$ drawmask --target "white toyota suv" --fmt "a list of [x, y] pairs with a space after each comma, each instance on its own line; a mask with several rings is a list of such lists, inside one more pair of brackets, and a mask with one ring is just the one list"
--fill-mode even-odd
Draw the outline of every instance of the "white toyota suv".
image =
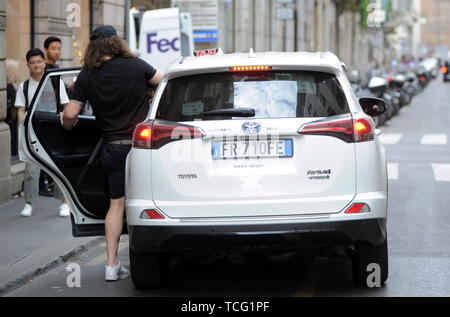
[[[337, 57], [331, 53], [256, 53], [214, 54], [218, 50], [209, 50], [191, 57], [186, 57], [169, 67], [155, 94], [147, 119], [136, 127], [126, 169], [126, 226], [123, 231], [129, 234], [131, 271], [134, 284], [138, 287], [161, 287], [168, 273], [168, 260], [171, 253], [195, 250], [228, 250], [242, 247], [275, 248], [298, 248], [308, 246], [327, 246], [333, 249], [351, 250], [355, 283], [364, 284], [370, 272], [368, 265], [379, 264], [383, 284], [388, 275], [387, 231], [387, 175], [384, 149], [379, 141], [372, 117], [382, 114], [387, 109], [382, 99], [356, 98]], [[58, 69], [46, 74], [34, 97], [24, 125], [20, 130], [22, 158], [38, 164], [52, 175], [70, 203], [74, 237], [104, 234], [103, 224], [108, 205], [104, 174], [98, 154], [102, 141], [93, 116], [82, 115], [73, 131], [66, 131], [60, 126], [57, 107], [49, 113], [47, 98], [52, 89], [51, 78], [56, 76], [70, 82], [80, 69]]]

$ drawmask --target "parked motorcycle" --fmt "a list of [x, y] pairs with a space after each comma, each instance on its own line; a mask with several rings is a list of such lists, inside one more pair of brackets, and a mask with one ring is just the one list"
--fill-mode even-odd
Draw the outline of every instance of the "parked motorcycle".
[[395, 111], [394, 107], [395, 107], [394, 97], [387, 92], [388, 87], [389, 85], [387, 80], [381, 77], [372, 77], [368, 84], [368, 90], [370, 94], [367, 96], [370, 97], [380, 98], [384, 99], [387, 107], [387, 111], [382, 115], [378, 117], [377, 126], [381, 126], [393, 116]]

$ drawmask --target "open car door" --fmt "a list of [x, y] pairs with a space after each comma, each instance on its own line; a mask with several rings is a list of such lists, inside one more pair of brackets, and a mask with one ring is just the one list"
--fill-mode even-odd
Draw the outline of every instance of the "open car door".
[[42, 79], [30, 104], [24, 123], [19, 125], [19, 153], [21, 160], [38, 165], [50, 175], [61, 189], [69, 205], [71, 211], [72, 231], [74, 237], [104, 235], [104, 221], [109, 205], [109, 199], [107, 193], [107, 180], [100, 161], [100, 152], [102, 144], [101, 135], [94, 116], [85, 108], [77, 123], [72, 131], [65, 131], [60, 122], [60, 110], [64, 108], [60, 103], [57, 94], [57, 82], [61, 85], [60, 89], [66, 89], [70, 100], [70, 91], [67, 87], [73, 82], [81, 69], [76, 67], [69, 69], [57, 69], [49, 71]]

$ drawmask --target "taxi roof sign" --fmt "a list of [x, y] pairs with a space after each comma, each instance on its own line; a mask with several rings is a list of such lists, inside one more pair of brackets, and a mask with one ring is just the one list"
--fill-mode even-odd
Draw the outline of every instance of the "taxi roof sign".
[[193, 53], [194, 56], [197, 57], [205, 56], [210, 55], [223, 55], [223, 52], [221, 48], [211, 48], [209, 49], [195, 50]]

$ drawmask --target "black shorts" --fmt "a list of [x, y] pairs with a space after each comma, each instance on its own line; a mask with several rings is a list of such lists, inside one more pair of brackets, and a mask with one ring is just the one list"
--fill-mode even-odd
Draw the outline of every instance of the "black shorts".
[[107, 175], [109, 194], [110, 199], [117, 199], [121, 198], [125, 196], [125, 169], [126, 159], [128, 154], [131, 149], [131, 145], [126, 145], [104, 144], [102, 148], [101, 155], [102, 164], [103, 168]]

